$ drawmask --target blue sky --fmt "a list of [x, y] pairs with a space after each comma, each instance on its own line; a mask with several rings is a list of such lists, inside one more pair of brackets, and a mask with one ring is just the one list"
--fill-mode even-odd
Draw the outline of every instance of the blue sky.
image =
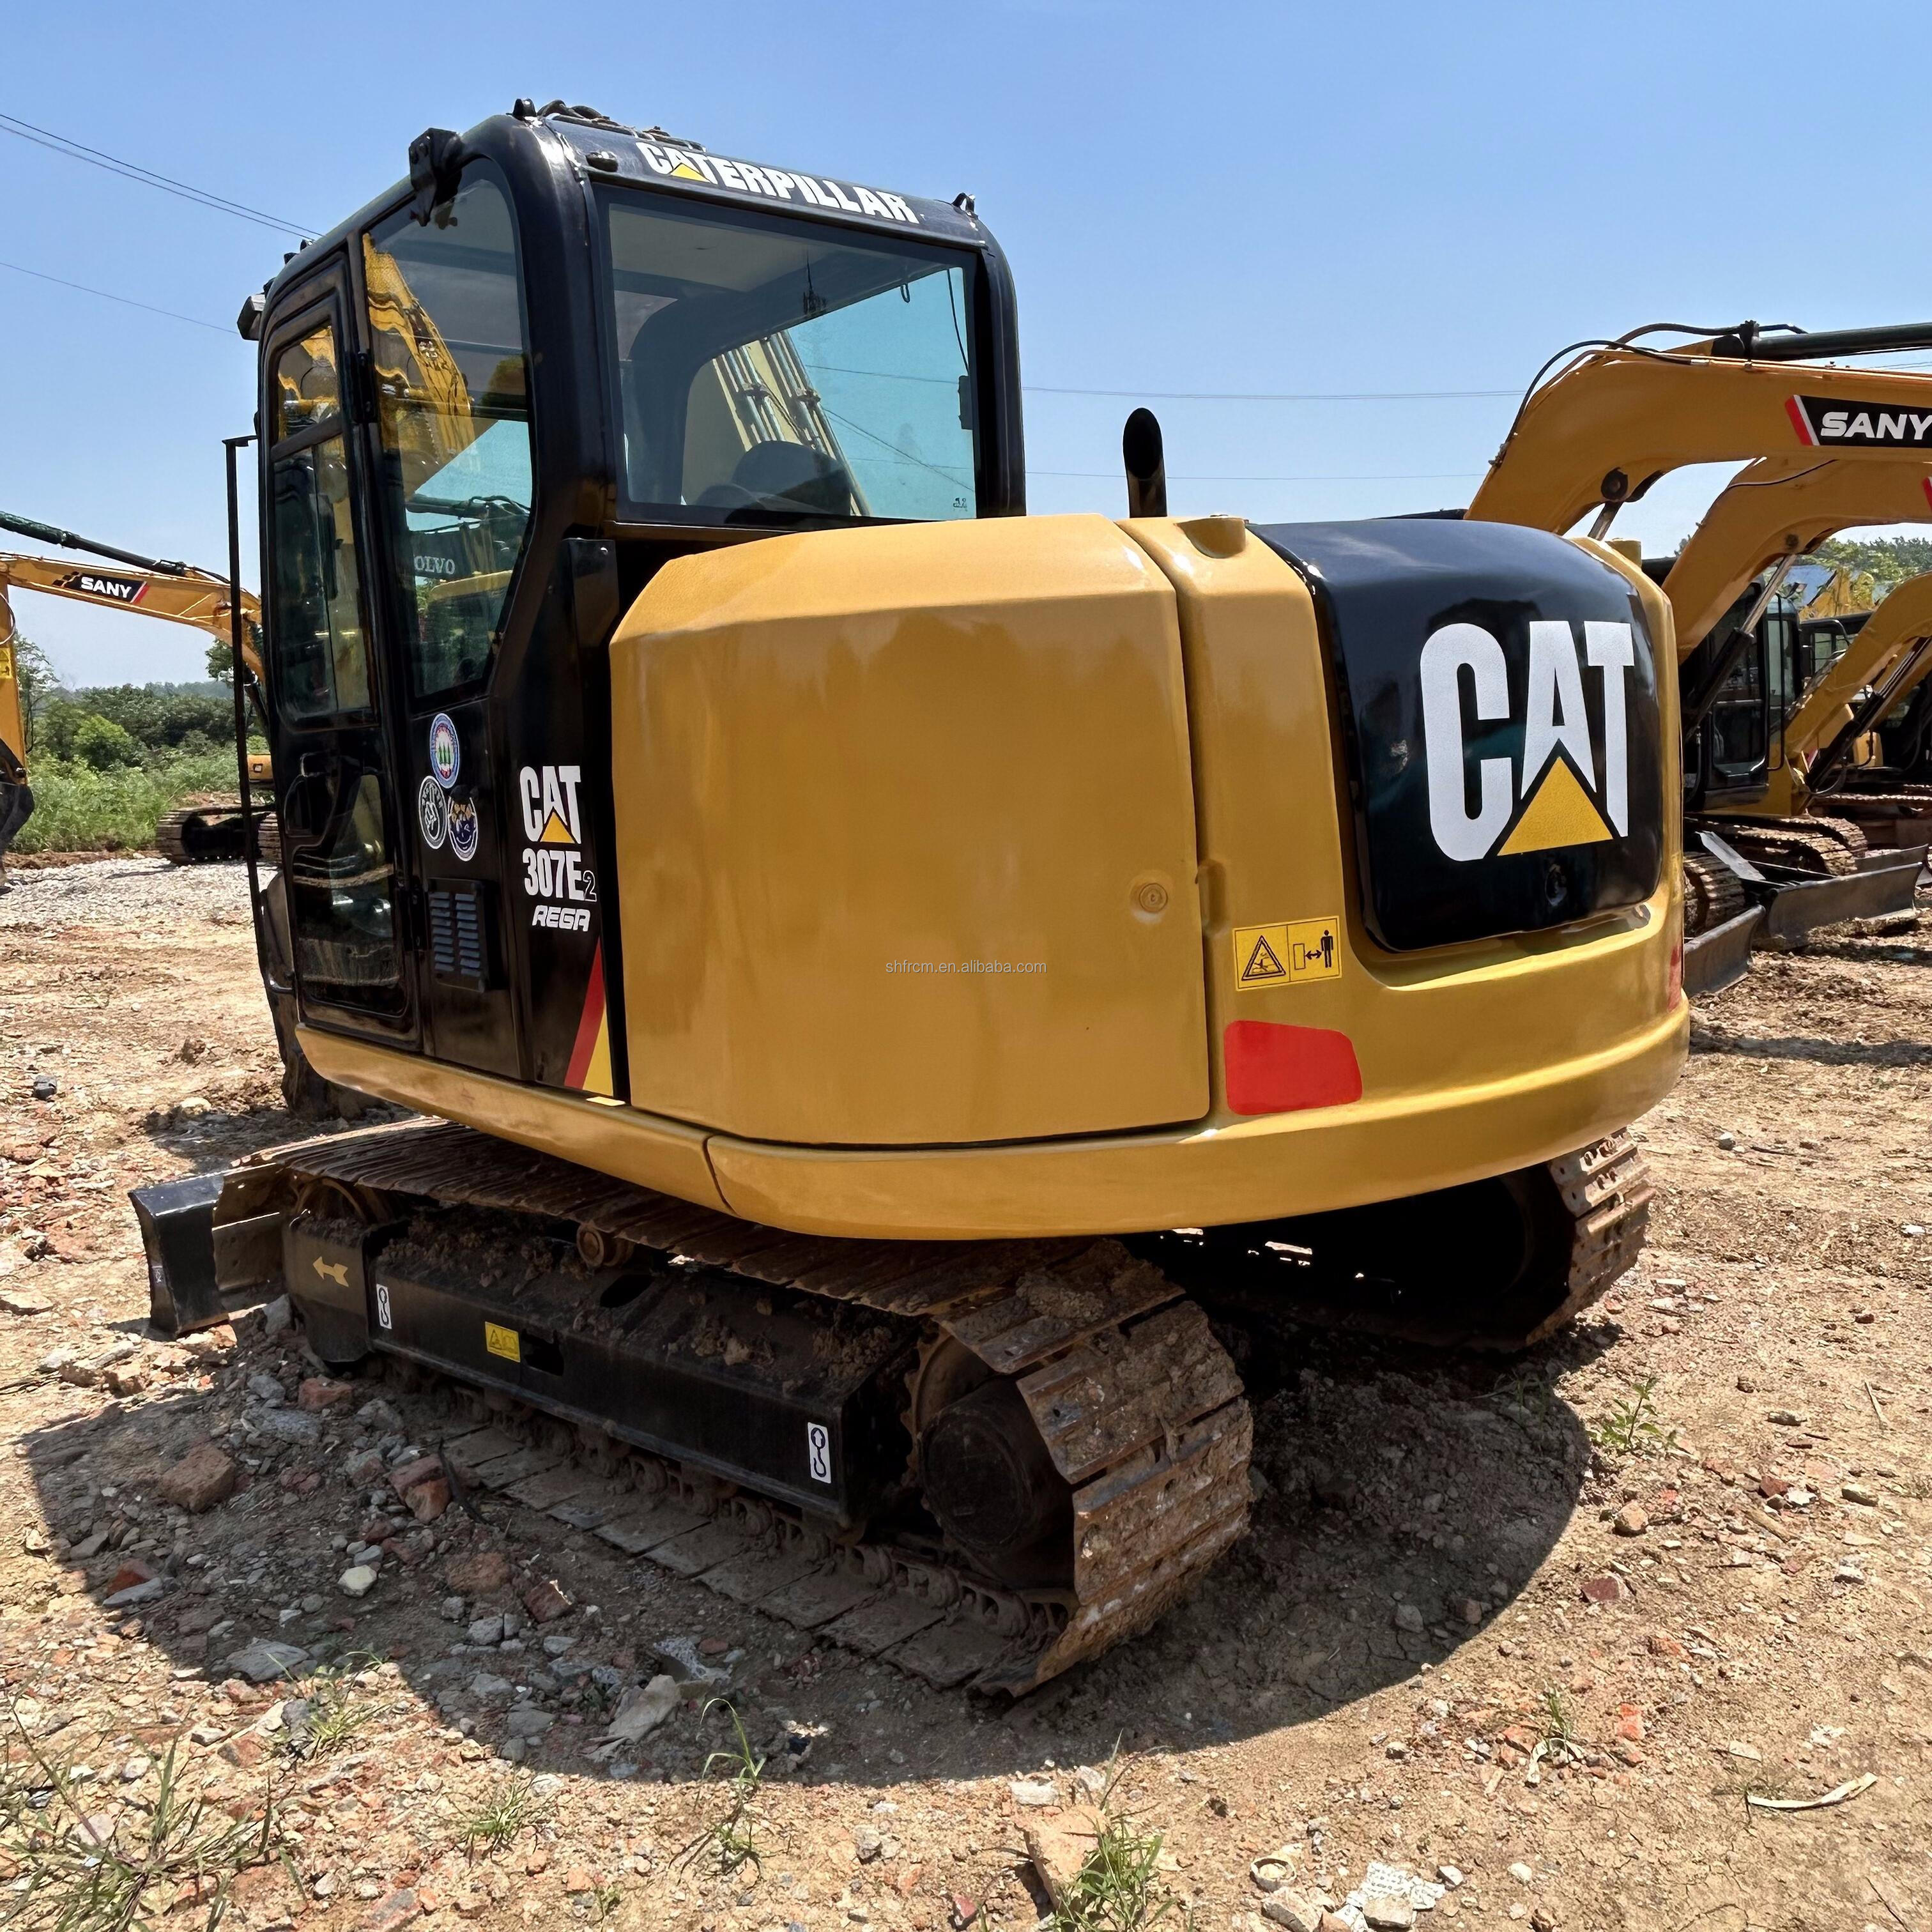
[[[0, 111], [316, 230], [327, 226], [403, 173], [408, 140], [429, 124], [464, 128], [523, 94], [580, 100], [735, 154], [927, 194], [971, 189], [1015, 266], [1029, 382], [1129, 391], [1123, 398], [1028, 397], [1031, 507], [1120, 512], [1119, 426], [1135, 400], [1162, 391], [1516, 391], [1564, 343], [1660, 320], [1718, 325], [1750, 316], [1821, 328], [1932, 315], [1910, 207], [1924, 158], [1906, 73], [1923, 43], [1923, 10], [1882, 0], [1857, 8], [1855, 50], [1826, 58], [1817, 8], [1762, 0], [1749, 14], [1635, 4], [1613, 13], [1540, 4], [1155, 6], [1076, 0], [633, 8], [140, 6], [79, 2], [11, 19]], [[224, 557], [220, 438], [248, 426], [252, 364], [231, 318], [293, 242], [0, 134], [0, 507], [218, 568]], [[1177, 511], [1233, 510], [1258, 520], [1355, 516], [1464, 502], [1506, 425], [1511, 401], [1501, 396], [1389, 402], [1244, 404], [1159, 400]], [[22, 626], [78, 682], [199, 676], [203, 651], [194, 633], [22, 596]], [[1685, 533], [1717, 481], [1706, 474], [1660, 487], [1617, 526], [1664, 548]], [[202, 319], [205, 328], [34, 280], [24, 268]]]

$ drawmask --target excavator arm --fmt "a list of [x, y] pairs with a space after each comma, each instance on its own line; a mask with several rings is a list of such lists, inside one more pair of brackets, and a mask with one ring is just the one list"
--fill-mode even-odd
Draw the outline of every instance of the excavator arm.
[[[16, 590], [35, 591], [190, 626], [226, 644], [231, 635], [230, 586], [226, 580], [184, 566], [178, 574], [140, 566], [96, 565], [28, 554], [0, 553], [0, 596]], [[243, 658], [251, 676], [262, 676], [259, 603], [253, 594], [244, 590], [242, 594]]]
[[1856, 526], [1932, 521], [1932, 450], [1923, 456], [1860, 459], [1809, 453], [1767, 457], [1750, 465], [1716, 498], [1674, 562], [1663, 586], [1673, 607], [1680, 662], [1690, 656], [1758, 574], [1784, 559], [1801, 556], [1840, 530]]
[[1564, 533], [1590, 511], [1636, 500], [1664, 473], [1689, 464], [1810, 456], [1859, 466], [1894, 465], [1916, 450], [1932, 460], [1932, 375], [1818, 365], [1786, 366], [1792, 344], [1814, 344], [1808, 352], [1858, 352], [1842, 345], [1864, 340], [1850, 334], [1773, 338], [1757, 341], [1755, 361], [1710, 352], [1709, 344], [1668, 352], [1618, 346], [1582, 356], [1529, 396], [1466, 513], [1470, 518], [1516, 523]]
[[[1880, 603], [1835, 664], [1818, 680], [1786, 725], [1786, 754], [1795, 762], [1802, 760], [1822, 778], [1846, 731], [1856, 724], [1862, 732], [1932, 675], [1932, 574], [1922, 574], [1900, 582]], [[1858, 694], [1870, 687], [1873, 696], [1861, 704]]]

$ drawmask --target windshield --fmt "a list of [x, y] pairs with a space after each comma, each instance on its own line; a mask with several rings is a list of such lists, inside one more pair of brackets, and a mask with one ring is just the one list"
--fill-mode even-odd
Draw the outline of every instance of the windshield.
[[972, 322], [978, 265], [971, 255], [781, 218], [709, 208], [700, 214], [664, 207], [656, 198], [611, 196], [605, 204], [627, 506], [633, 516], [700, 524], [794, 524], [802, 520], [940, 520], [976, 514], [977, 460]]
[[412, 695], [419, 700], [480, 678], [489, 662], [532, 504], [532, 465], [524, 331], [515, 242], [508, 196], [487, 164], [472, 164], [452, 204], [431, 226], [418, 225], [406, 210], [387, 219], [364, 237], [364, 265], [392, 549], [399, 578]]

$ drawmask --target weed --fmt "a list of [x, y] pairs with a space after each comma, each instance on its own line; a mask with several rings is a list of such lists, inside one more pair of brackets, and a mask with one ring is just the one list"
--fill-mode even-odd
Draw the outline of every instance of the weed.
[[1654, 1394], [1659, 1378], [1654, 1374], [1631, 1381], [1630, 1395], [1612, 1404], [1606, 1414], [1590, 1426], [1590, 1437], [1596, 1448], [1622, 1456], [1639, 1456], [1667, 1454], [1678, 1446], [1678, 1436], [1676, 1428], [1666, 1430], [1658, 1420]]
[[594, 1923], [602, 1924], [615, 1913], [621, 1900], [621, 1888], [616, 1882], [599, 1883], [590, 1896], [590, 1913]]
[[732, 1876], [749, 1865], [755, 1875], [761, 1871], [761, 1861], [755, 1842], [753, 1806], [760, 1793], [764, 1760], [754, 1754], [734, 1706], [722, 1697], [708, 1700], [700, 1716], [707, 1718], [713, 1708], [721, 1706], [729, 1717], [736, 1738], [735, 1748], [708, 1753], [700, 1774], [702, 1780], [719, 1779], [728, 1807], [723, 1815], [706, 1825], [679, 1854], [678, 1864], [686, 1866], [704, 1855], [711, 1858], [719, 1876]]
[[1178, 1901], [1158, 1874], [1163, 1840], [1161, 1833], [1141, 1830], [1132, 1819], [1114, 1807], [1114, 1796], [1126, 1768], [1119, 1762], [1118, 1746], [1096, 1806], [1098, 1820], [1097, 1841], [1072, 1881], [1063, 1888], [1048, 1923], [1053, 1932], [1148, 1932], [1178, 1910]]
[[548, 1802], [536, 1795], [532, 1776], [512, 1776], [494, 1784], [477, 1809], [459, 1822], [455, 1835], [472, 1859], [480, 1846], [486, 1856], [509, 1844], [524, 1830], [539, 1825], [549, 1814]]
[[1556, 1407], [1558, 1398], [1553, 1385], [1547, 1376], [1531, 1368], [1520, 1367], [1499, 1379], [1490, 1394], [1490, 1400], [1502, 1411], [1523, 1424], [1547, 1423]]
[[152, 848], [158, 820], [190, 796], [236, 791], [236, 765], [232, 751], [163, 758], [154, 764], [98, 770], [80, 760], [44, 757], [34, 760], [32, 777], [37, 808], [16, 842], [20, 852], [138, 850]]
[[236, 1878], [244, 1870], [280, 1862], [298, 1890], [300, 1883], [278, 1820], [272, 1785], [266, 1792], [260, 1816], [238, 1820], [178, 1790], [175, 1746], [170, 1744], [158, 1765], [158, 1789], [145, 1816], [136, 1810], [92, 1813], [69, 1772], [42, 1752], [16, 1716], [15, 1725], [26, 1744], [28, 1761], [14, 1762], [0, 1778], [0, 1859], [14, 1871], [7, 1919], [24, 1932], [130, 1932], [156, 1924], [162, 1913], [190, 1903], [206, 1908], [207, 1932], [223, 1922]]
[[294, 1756], [307, 1760], [330, 1756], [346, 1748], [364, 1728], [399, 1708], [399, 1700], [356, 1696], [356, 1678], [378, 1659], [364, 1654], [313, 1673], [304, 1690], [308, 1707], [306, 1722], [290, 1728], [285, 1748]]
[[1922, 1471], [1915, 1472], [1905, 1479], [1904, 1492], [1911, 1499], [1921, 1502], [1932, 1499], [1932, 1475]]

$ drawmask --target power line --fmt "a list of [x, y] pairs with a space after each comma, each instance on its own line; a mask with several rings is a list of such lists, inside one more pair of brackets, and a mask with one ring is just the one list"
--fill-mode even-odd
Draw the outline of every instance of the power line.
[[135, 164], [130, 163], [4, 113], [0, 113], [0, 130], [65, 157], [84, 162], [206, 208], [284, 232], [314, 240], [318, 232], [194, 187]]
[[1024, 384], [1028, 393], [1141, 400], [1180, 400], [1254, 403], [1354, 403], [1475, 399], [1515, 398], [1519, 392], [1513, 389], [1381, 392], [1204, 392], [1107, 389]]
[[[1481, 476], [1483, 471], [1451, 472], [1400, 472], [1361, 474], [1255, 476], [1204, 475], [1170, 475], [1169, 482], [1217, 482], [1242, 484], [1377, 482], [1466, 481]], [[1028, 476], [1120, 481], [1122, 472], [1074, 472], [1028, 469]]]
[[91, 296], [224, 334], [228, 332], [220, 325], [67, 280], [8, 261], [0, 260], [0, 268]]

